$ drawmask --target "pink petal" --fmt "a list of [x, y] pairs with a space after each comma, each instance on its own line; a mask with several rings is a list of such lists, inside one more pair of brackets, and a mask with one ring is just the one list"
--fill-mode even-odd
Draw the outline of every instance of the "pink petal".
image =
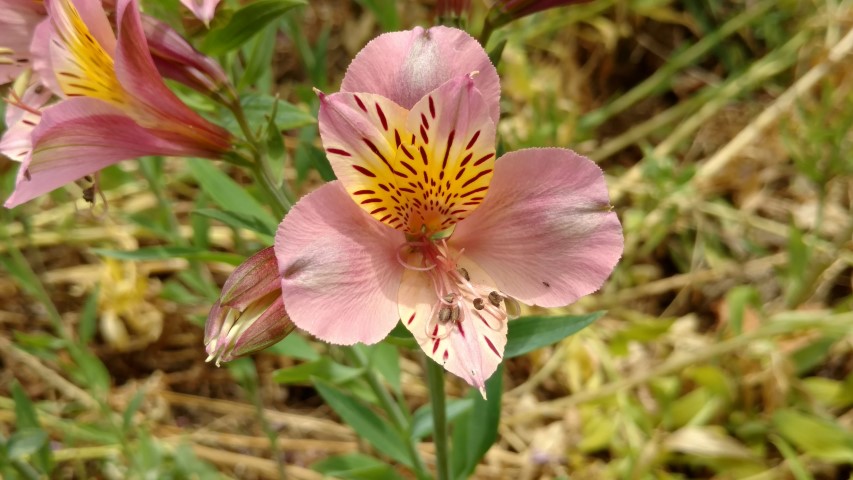
[[33, 0], [0, 0], [0, 46], [0, 50], [9, 49], [10, 53], [0, 53], [0, 85], [11, 82], [26, 68], [30, 65], [30, 43], [35, 27], [45, 17], [44, 8], [40, 3]]
[[216, 8], [220, 1], [221, 0], [181, 0], [181, 3], [186, 7], [200, 20], [208, 27], [210, 22], [214, 17]]
[[148, 155], [180, 155], [191, 156], [196, 152], [158, 137], [135, 123], [121, 111], [99, 100], [81, 97], [63, 101], [44, 110], [41, 121], [32, 133], [33, 151], [19, 169], [15, 191], [5, 203], [6, 208], [11, 208], [122, 160]]
[[47, 88], [39, 84], [32, 84], [24, 93], [17, 103], [7, 103], [5, 121], [7, 128], [0, 140], [0, 153], [15, 161], [23, 162], [29, 154], [32, 146], [31, 137], [32, 131], [41, 119], [40, 111], [53, 95]]
[[405, 108], [410, 109], [426, 94], [453, 78], [478, 71], [479, 75], [475, 79], [475, 84], [488, 104], [492, 121], [497, 123], [500, 112], [499, 100], [500, 92], [499, 77], [487, 54], [475, 39], [462, 30], [437, 25], [427, 30], [418, 27], [412, 30], [383, 34], [369, 42], [359, 53], [349, 66], [341, 86], [341, 91], [375, 93], [390, 99]]
[[275, 249], [282, 278], [282, 291], [290, 318], [299, 327], [327, 342], [348, 345], [360, 342], [369, 344], [378, 342], [390, 332], [398, 321], [397, 294], [403, 268], [397, 260], [397, 249], [405, 240], [403, 234], [381, 224], [362, 211], [350, 198], [339, 181], [335, 181], [321, 187], [299, 201], [281, 223], [275, 238]]
[[143, 28], [156, 66], [160, 74], [167, 78], [173, 79], [199, 91], [204, 92], [214, 91], [227, 82], [227, 77], [221, 67], [212, 59], [195, 50], [181, 35], [165, 23], [147, 15], [142, 15]]
[[230, 135], [223, 129], [207, 121], [184, 104], [163, 82], [152, 59], [145, 36], [136, 0], [119, 0], [117, 7], [118, 43], [115, 54], [115, 73], [122, 86], [141, 105], [128, 112], [140, 125], [161, 130], [158, 134], [207, 152], [204, 156], [215, 158], [230, 148]]
[[563, 306], [597, 290], [611, 273], [622, 253], [623, 237], [619, 220], [609, 205], [609, 198], [602, 172], [592, 161], [569, 150], [549, 148], [523, 150], [507, 154], [498, 160], [489, 193], [481, 207], [457, 227], [451, 239], [452, 247], [464, 250], [466, 255], [488, 272], [502, 291], [523, 302], [548, 307]]
[[32, 57], [33, 69], [39, 81], [51, 90], [55, 95], [60, 96], [64, 95], [54, 72], [51, 56], [51, 39], [54, 34], [54, 29], [49, 19], [45, 19], [36, 26], [30, 47]]
[[381, 96], [367, 93], [357, 94], [343, 92], [326, 96], [321, 94], [321, 104], [319, 114], [320, 133], [327, 156], [338, 179], [361, 208], [378, 220], [396, 228], [402, 226], [401, 220], [392, 214], [396, 206], [391, 198], [396, 192], [398, 200], [402, 196], [397, 183], [408, 180], [413, 172], [397, 162], [397, 147], [402, 139], [410, 136], [405, 127], [407, 111], [393, 102]]
[[[413, 335], [425, 354], [441, 365], [448, 371], [458, 376], [474, 387], [483, 390], [486, 380], [494, 373], [502, 359], [507, 335], [507, 321], [484, 321], [481, 311], [474, 310], [468, 302], [463, 302], [458, 325], [451, 321], [443, 324], [437, 321], [437, 311], [434, 307], [438, 300], [433, 282], [427, 272], [408, 269], [404, 272], [398, 295], [400, 319]], [[472, 283], [481, 286], [495, 286], [494, 282], [479, 266], [463, 256], [457, 264], [466, 270]], [[414, 266], [420, 263], [407, 259]]]

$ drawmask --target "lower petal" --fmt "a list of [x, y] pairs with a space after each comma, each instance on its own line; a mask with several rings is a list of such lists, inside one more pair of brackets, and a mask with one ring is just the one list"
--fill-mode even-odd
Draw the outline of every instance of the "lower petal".
[[[448, 371], [458, 376], [474, 387], [483, 391], [486, 381], [496, 370], [502, 360], [507, 334], [507, 320], [503, 307], [497, 309], [503, 318], [497, 319], [489, 316], [487, 310], [473, 308], [470, 302], [472, 295], [463, 287], [459, 289], [464, 299], [460, 302], [458, 318], [441, 318], [439, 312], [441, 305], [435, 284], [430, 272], [408, 269], [404, 272], [398, 296], [400, 319], [410, 331], [425, 354], [441, 365]], [[484, 292], [491, 291], [496, 283], [477, 265], [463, 256], [456, 265], [465, 271], [470, 283]], [[415, 266], [421, 263], [408, 259]], [[481, 300], [489, 301], [487, 296]], [[488, 307], [494, 311], [493, 306]]]
[[282, 279], [282, 291], [290, 318], [298, 327], [329, 343], [349, 345], [359, 342], [370, 344], [380, 341], [390, 332], [398, 321], [397, 294], [403, 268], [397, 260], [397, 249], [405, 240], [403, 234], [377, 222], [355, 204], [339, 182], [335, 181], [325, 185], [300, 200], [282, 222], [276, 235], [275, 250]]
[[622, 253], [623, 241], [621, 225], [610, 205], [606, 186], [601, 169], [588, 159], [569, 150], [552, 148], [523, 150], [507, 154], [497, 161], [490, 189], [483, 204], [466, 220], [458, 224], [451, 240], [454, 248], [461, 249], [491, 275], [498, 287], [509, 295], [525, 303], [549, 307], [563, 306], [597, 290], [611, 273]]

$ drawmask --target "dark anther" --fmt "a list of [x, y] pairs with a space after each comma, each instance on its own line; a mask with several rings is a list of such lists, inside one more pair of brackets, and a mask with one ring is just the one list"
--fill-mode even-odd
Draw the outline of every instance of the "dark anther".
[[500, 306], [501, 301], [502, 297], [498, 292], [494, 291], [493, 291], [489, 293], [488, 298], [491, 304], [497, 307]]
[[474, 299], [473, 301], [473, 305], [476, 310], [483, 310], [485, 306], [485, 303], [483, 299], [478, 297], [479, 298]]
[[459, 273], [466, 281], [470, 281], [470, 276], [468, 272], [465, 268], [461, 267], [457, 269]]
[[456, 299], [456, 294], [454, 293], [448, 293], [442, 297], [443, 301], [447, 303], [454, 303]]
[[440, 324], [445, 324], [451, 320], [452, 315], [452, 311], [451, 307], [447, 306], [443, 306], [439, 311], [438, 319]]

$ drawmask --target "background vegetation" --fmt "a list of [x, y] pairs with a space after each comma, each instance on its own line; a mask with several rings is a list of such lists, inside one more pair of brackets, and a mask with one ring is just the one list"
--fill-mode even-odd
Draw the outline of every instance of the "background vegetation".
[[[529, 146], [567, 146], [593, 157], [607, 173], [613, 202], [625, 228], [625, 256], [603, 290], [566, 310], [574, 314], [605, 310], [606, 314], [573, 338], [506, 362], [498, 440], [475, 470], [475, 478], [670, 479], [846, 479], [853, 473], [853, 241], [853, 133], [853, 1], [598, 0], [531, 16], [493, 33], [488, 50], [501, 45], [502, 117], [499, 129], [506, 151]], [[390, 468], [356, 453], [385, 458], [334, 413], [312, 385], [311, 375], [342, 385], [355, 374], [325, 357], [326, 347], [296, 333], [265, 353], [218, 368], [205, 362], [201, 325], [226, 275], [243, 257], [270, 243], [271, 236], [235, 227], [234, 218], [216, 218], [212, 206], [234, 211], [265, 212], [240, 171], [199, 161], [145, 159], [111, 168], [100, 175], [105, 199], [91, 209], [72, 187], [0, 215], [0, 474], [14, 478], [278, 478], [285, 463], [288, 479], [322, 478], [321, 471], [351, 478], [388, 478]], [[379, 32], [434, 23], [431, 2], [317, 0], [279, 16], [241, 46], [220, 51], [201, 25], [170, 0], [147, 0], [145, 9], [175, 24], [221, 60], [242, 86], [258, 92], [243, 103], [261, 120], [279, 95], [277, 125], [284, 133], [282, 174], [304, 195], [331, 174], [317, 143], [313, 86], [334, 92], [351, 57]], [[394, 349], [379, 348], [376, 362], [412, 411], [427, 401], [422, 368], [415, 355], [394, 361]], [[184, 91], [186, 101], [234, 129], [233, 119]], [[3, 196], [11, 192], [16, 165], [0, 158]], [[215, 31], [239, 5], [229, 0], [212, 26]], [[465, 385], [452, 380], [447, 391], [454, 399], [467, 396]], [[433, 446], [426, 440], [418, 446], [429, 461]], [[485, 7], [475, 0], [475, 26]]]

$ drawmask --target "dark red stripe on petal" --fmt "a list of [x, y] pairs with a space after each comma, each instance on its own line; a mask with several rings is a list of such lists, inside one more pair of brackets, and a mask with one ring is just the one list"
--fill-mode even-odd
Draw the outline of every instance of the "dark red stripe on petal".
[[427, 144], [429, 143], [428, 137], [425, 129], [423, 125], [421, 125], [420, 130], [421, 137], [424, 143]]
[[432, 354], [434, 354], [436, 353], [441, 341], [440, 339], [436, 339], [434, 342], [433, 348], [432, 350]]
[[496, 155], [493, 153], [489, 153], [491, 154], [486, 155], [479, 159], [474, 163], [474, 166], [478, 166]]
[[470, 150], [478, 138], [480, 134], [480, 132], [478, 129], [469, 141], [466, 147], [466, 150]]
[[403, 152], [409, 159], [414, 160], [414, 158], [413, 156], [404, 146], [400, 145], [399, 147]]
[[367, 110], [367, 109], [365, 105], [360, 98], [356, 95], [354, 95], [354, 98], [360, 109], [361, 108], [366, 114]]
[[502, 358], [501, 354], [498, 351], [494, 345], [489, 339], [488, 337], [483, 337], [485, 341], [493, 352], [499, 357], [497, 358]]
[[[419, 146], [419, 152], [424, 165], [428, 165], [428, 157], [423, 146]], [[425, 176], [425, 181], [427, 181], [426, 178], [426, 172], [424, 172]]]
[[354, 169], [366, 176], [373, 178], [377, 178], [375, 174], [369, 170], [359, 165], [352, 165]]
[[413, 167], [408, 163], [404, 161], [401, 160], [400, 163], [402, 165], [407, 169], [414, 175], [416, 175], [417, 172], [414, 167]]
[[473, 155], [473, 153], [469, 153], [463, 160], [460, 164], [460, 167], [465, 167], [466, 164], [472, 159]]
[[376, 194], [375, 193], [373, 190], [360, 190], [353, 192], [353, 195]]
[[449, 153], [453, 143], [455, 135], [455, 130], [452, 130], [448, 137], [446, 149], [445, 151], [442, 165], [442, 169], [445, 169], [447, 164]]
[[362, 138], [363, 141], [374, 154], [384, 162], [387, 164], [387, 161], [373, 142], [366, 138]]
[[464, 198], [479, 192], [484, 191], [488, 189], [488, 186], [484, 186], [472, 190], [465, 193], [460, 196]]
[[383, 111], [378, 103], [375, 103], [375, 107], [378, 115], [379, 117], [384, 130], [388, 131], [388, 125], [387, 120]]
[[433, 119], [435, 119], [436, 115], [435, 107], [433, 98], [430, 95], [428, 98], [429, 108], [430, 114]]
[[370, 199], [366, 199], [360, 202], [361, 205], [367, 204], [381, 202], [381, 199], [375, 198], [368, 198]]
[[415, 317], [415, 315], [417, 314], [413, 313], [412, 314], [409, 319], [408, 318], [407, 324], [411, 324], [414, 321]]
[[391, 190], [387, 186], [383, 184], [379, 184], [379, 187], [385, 191], [385, 192], [389, 192]]
[[400, 147], [401, 145], [401, 139], [398, 130], [395, 129], [394, 131], [395, 139], [395, 143], [396, 147]]
[[478, 174], [467, 181], [462, 185], [462, 188], [465, 188], [480, 178], [492, 172], [494, 170], [490, 169], [485, 169], [487, 170], [480, 171]]
[[378, 208], [373, 210], [369, 213], [372, 215], [379, 213], [383, 211], [385, 211], [388, 209], [385, 207], [380, 207]]
[[402, 187], [401, 186], [400, 191], [412, 194], [416, 193], [415, 192], [414, 190], [404, 187]]
[[352, 155], [350, 153], [344, 150], [336, 148], [329, 148], [325, 150], [329, 153], [349, 157]]

